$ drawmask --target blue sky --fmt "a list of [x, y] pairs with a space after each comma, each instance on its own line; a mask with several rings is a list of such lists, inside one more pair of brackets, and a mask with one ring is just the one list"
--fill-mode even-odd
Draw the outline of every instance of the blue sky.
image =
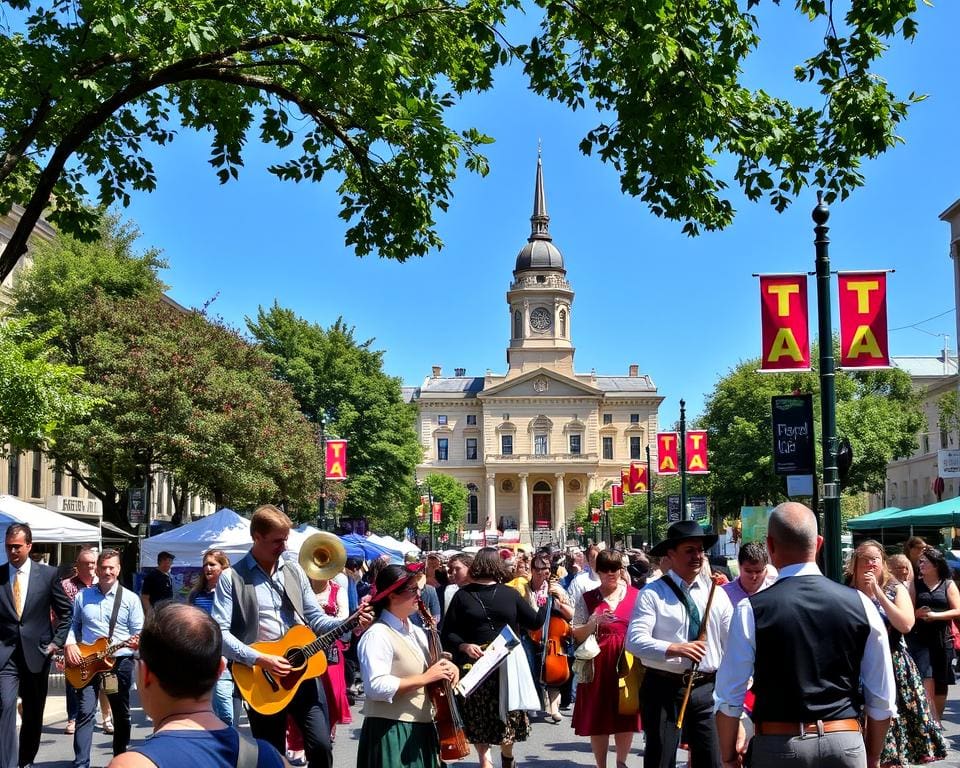
[[[275, 156], [251, 143], [240, 181], [220, 187], [210, 167], [206, 137], [182, 132], [171, 147], [152, 151], [159, 178], [158, 192], [138, 195], [125, 213], [143, 229], [142, 244], [162, 248], [170, 266], [163, 276], [175, 300], [196, 307], [218, 294], [213, 310], [235, 325], [275, 301], [324, 326], [341, 316], [385, 353], [385, 369], [408, 384], [419, 384], [436, 363], [450, 376], [457, 366], [475, 375], [504, 370], [510, 324], [505, 299], [516, 255], [528, 236], [538, 139], [542, 141], [550, 227], [576, 294], [571, 323], [578, 371], [625, 375], [631, 362], [652, 376], [665, 400], [660, 412], [661, 425], [677, 419], [679, 398], [686, 398], [689, 416], [696, 416], [717, 379], [743, 359], [759, 355], [759, 303], [755, 272], [813, 270], [812, 191], [784, 214], [734, 196], [738, 217], [728, 230], [687, 239], [677, 223], [656, 219], [639, 201], [621, 195], [615, 171], [578, 151], [579, 140], [597, 121], [596, 114], [570, 112], [525, 90], [521, 73], [505, 69], [491, 92], [466, 99], [450, 116], [456, 126], [475, 125], [497, 139], [487, 150], [492, 172], [484, 179], [464, 171], [456, 182], [450, 211], [438, 218], [445, 249], [400, 265], [373, 257], [358, 260], [344, 244], [334, 184], [283, 184], [262, 170]], [[955, 75], [955, 30], [960, 27], [960, 4], [942, 1], [935, 8], [919, 5], [920, 33], [914, 45], [897, 44], [879, 70], [903, 96], [911, 90], [929, 94], [900, 129], [906, 143], [865, 166], [867, 185], [831, 209], [831, 256], [833, 269], [894, 268], [887, 287], [890, 328], [903, 328], [950, 310], [937, 319], [889, 334], [892, 354], [937, 354], [947, 333], [952, 350], [957, 342], [948, 228], [937, 216], [960, 195], [957, 170], [958, 85]], [[801, 19], [790, 4], [760, 6], [763, 44], [748, 66], [749, 84], [818, 103], [819, 96], [792, 83], [792, 68], [815, 50], [824, 28]], [[533, 20], [526, 17], [509, 29], [515, 43], [527, 38]], [[815, 312], [815, 285], [810, 281], [811, 313]]]

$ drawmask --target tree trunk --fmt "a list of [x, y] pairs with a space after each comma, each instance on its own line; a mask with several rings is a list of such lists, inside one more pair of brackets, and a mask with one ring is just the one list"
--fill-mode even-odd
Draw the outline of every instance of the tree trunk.
[[171, 479], [171, 494], [174, 504], [174, 513], [171, 521], [174, 526], [178, 527], [184, 524], [184, 518], [190, 494], [188, 483], [179, 484], [175, 479]]

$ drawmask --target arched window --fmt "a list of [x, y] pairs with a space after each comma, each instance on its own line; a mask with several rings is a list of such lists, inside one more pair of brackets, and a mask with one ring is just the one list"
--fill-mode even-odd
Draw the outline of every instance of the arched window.
[[559, 313], [559, 318], [560, 338], [566, 338], [567, 334], [566, 311], [562, 308]]
[[522, 321], [521, 314], [519, 310], [514, 312], [513, 327], [513, 337], [517, 339], [521, 337], [522, 333]]
[[479, 511], [478, 488], [474, 483], [468, 483], [467, 488], [469, 494], [468, 499], [468, 508], [466, 524], [471, 525], [478, 525]]
[[533, 491], [538, 493], [543, 492], [551, 493], [551, 487], [547, 482], [543, 481], [539, 481], [533, 486]]

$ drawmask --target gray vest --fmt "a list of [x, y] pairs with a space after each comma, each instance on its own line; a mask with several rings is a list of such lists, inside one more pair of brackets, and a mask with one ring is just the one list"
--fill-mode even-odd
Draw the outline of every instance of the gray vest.
[[[230, 569], [233, 589], [233, 606], [230, 630], [231, 634], [246, 645], [250, 645], [258, 640], [259, 618], [259, 606], [252, 577], [253, 569], [245, 558]], [[302, 585], [294, 569], [295, 565], [288, 562], [283, 567], [284, 586], [283, 607], [292, 609], [296, 617], [303, 617], [303, 602]]]

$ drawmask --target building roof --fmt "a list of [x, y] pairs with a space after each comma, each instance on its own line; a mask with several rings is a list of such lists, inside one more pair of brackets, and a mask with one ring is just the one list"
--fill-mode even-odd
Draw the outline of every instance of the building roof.
[[[402, 394], [405, 402], [414, 402], [424, 395], [443, 394], [475, 396], [484, 390], [485, 377], [428, 377], [420, 387], [402, 386]], [[638, 376], [597, 376], [587, 383], [605, 393], [613, 394], [620, 393], [657, 393], [656, 386], [649, 375], [642, 374]], [[493, 387], [505, 383], [505, 377], [493, 377]], [[575, 376], [573, 380], [579, 380], [582, 376]]]
[[894, 367], [904, 371], [912, 377], [939, 377], [956, 375], [958, 371], [958, 364], [956, 356], [949, 356], [945, 363], [943, 354], [936, 356], [900, 356], [891, 358], [891, 363]]
[[531, 233], [527, 243], [523, 246], [517, 256], [514, 274], [530, 270], [549, 270], [565, 272], [563, 257], [559, 249], [554, 245], [548, 228], [549, 218], [547, 211], [542, 169], [542, 159], [538, 154], [533, 211], [531, 218]]
[[405, 386], [401, 388], [401, 395], [403, 402], [408, 403], [414, 402], [420, 395], [420, 387], [411, 387]]
[[424, 393], [461, 393], [474, 394], [483, 390], [484, 377], [431, 377], [426, 379], [419, 389]]
[[656, 392], [656, 387], [651, 378], [647, 375], [641, 375], [633, 377], [611, 376], [597, 376], [596, 381], [596, 387], [605, 392]]

